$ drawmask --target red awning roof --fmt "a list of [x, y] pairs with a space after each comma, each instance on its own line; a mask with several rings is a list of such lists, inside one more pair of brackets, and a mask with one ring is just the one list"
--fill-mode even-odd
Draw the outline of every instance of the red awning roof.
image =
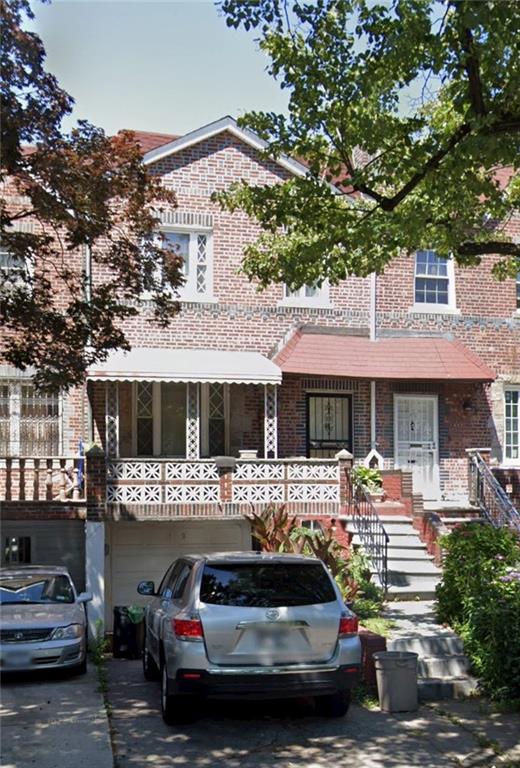
[[373, 379], [414, 380], [491, 381], [496, 378], [495, 373], [479, 358], [462, 343], [441, 338], [409, 337], [389, 338], [372, 341], [365, 337], [319, 332], [309, 332], [303, 329], [296, 332], [274, 359], [284, 373], [293, 373]]

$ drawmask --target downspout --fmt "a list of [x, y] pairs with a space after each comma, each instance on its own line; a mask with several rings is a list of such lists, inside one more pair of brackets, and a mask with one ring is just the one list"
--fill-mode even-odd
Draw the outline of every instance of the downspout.
[[[370, 310], [369, 333], [369, 338], [371, 342], [375, 342], [377, 330], [376, 319], [376, 300], [377, 276], [374, 271], [370, 276]], [[370, 440], [371, 450], [375, 452], [377, 440], [376, 437], [377, 433], [376, 422], [376, 381], [371, 379], [370, 386]]]
[[[82, 433], [88, 435], [88, 441], [93, 442], [93, 419], [91, 403], [88, 397], [88, 382], [86, 379], [83, 386], [82, 399]], [[90, 245], [86, 243], [85, 248], [85, 261], [84, 265], [85, 283], [85, 300], [87, 304], [91, 304], [92, 292], [92, 287], [91, 283], [92, 277], [92, 257]], [[86, 425], [85, 422], [85, 412], [86, 414]]]

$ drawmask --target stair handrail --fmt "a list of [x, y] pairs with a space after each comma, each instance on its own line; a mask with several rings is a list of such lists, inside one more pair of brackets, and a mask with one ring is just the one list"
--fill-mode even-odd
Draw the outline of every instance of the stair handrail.
[[352, 519], [367, 555], [373, 563], [385, 593], [388, 588], [388, 551], [389, 537], [366, 490], [361, 484], [354, 484], [351, 467], [345, 468], [346, 478], [347, 501]]
[[470, 501], [478, 507], [486, 519], [495, 527], [509, 527], [515, 529], [520, 535], [520, 514], [514, 505], [484, 459], [478, 451], [469, 451], [469, 467]]

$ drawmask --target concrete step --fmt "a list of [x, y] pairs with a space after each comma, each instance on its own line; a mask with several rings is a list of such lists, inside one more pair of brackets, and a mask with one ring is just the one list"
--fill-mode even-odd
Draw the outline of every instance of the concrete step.
[[397, 575], [401, 574], [416, 576], [436, 576], [441, 577], [442, 571], [429, 559], [426, 557], [414, 559], [402, 560], [388, 558], [388, 572]]
[[[418, 584], [415, 580], [413, 584], [397, 585], [390, 583], [387, 590], [387, 598], [390, 602], [394, 600], [399, 601], [427, 601], [434, 600], [436, 595], [435, 588], [439, 580], [430, 579], [425, 580]], [[375, 583], [381, 586], [379, 580], [374, 579]]]
[[398, 548], [414, 550], [422, 550], [426, 551], [426, 545], [422, 542], [417, 534], [413, 533], [408, 535], [391, 535], [390, 537], [389, 548]]
[[468, 675], [443, 678], [418, 678], [418, 693], [420, 701], [437, 701], [449, 699], [457, 699], [466, 698], [477, 691], [478, 683], [476, 679]]
[[470, 665], [468, 658], [464, 654], [454, 655], [449, 655], [437, 657], [420, 657], [418, 661], [418, 676], [425, 678], [435, 678], [462, 677], [468, 673]]
[[436, 635], [393, 637], [387, 640], [387, 649], [392, 651], [411, 652], [416, 653], [421, 657], [438, 657], [452, 654], [456, 656], [463, 655], [464, 649], [462, 640], [454, 633], [449, 633]]
[[390, 544], [388, 550], [388, 557], [389, 561], [394, 561], [398, 560], [405, 561], [432, 561], [433, 557], [428, 554], [425, 548], [413, 547], [406, 548], [400, 547], [395, 547]]

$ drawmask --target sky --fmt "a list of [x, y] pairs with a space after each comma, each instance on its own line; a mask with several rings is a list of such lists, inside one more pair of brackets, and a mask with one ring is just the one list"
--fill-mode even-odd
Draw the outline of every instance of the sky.
[[122, 128], [182, 134], [229, 114], [235, 117], [253, 109], [283, 112], [287, 103], [286, 95], [266, 72], [267, 58], [258, 50], [253, 33], [229, 29], [213, 3], [202, 0], [56, 0], [49, 5], [33, 0], [31, 4], [36, 17], [31, 26], [42, 38], [47, 55], [46, 68], [56, 76], [60, 84], [76, 101], [73, 119], [67, 118], [64, 127], [69, 130], [77, 118], [86, 119], [111, 134]]

